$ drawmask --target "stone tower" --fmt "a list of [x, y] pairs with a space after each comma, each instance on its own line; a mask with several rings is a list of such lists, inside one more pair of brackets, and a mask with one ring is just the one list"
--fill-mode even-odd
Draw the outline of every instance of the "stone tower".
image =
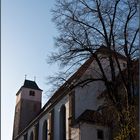
[[13, 136], [13, 140], [33, 119], [37, 116], [41, 109], [42, 92], [42, 91], [38, 86], [35, 81], [25, 80], [23, 85], [19, 90], [16, 95], [16, 100], [15, 115], [14, 119]]

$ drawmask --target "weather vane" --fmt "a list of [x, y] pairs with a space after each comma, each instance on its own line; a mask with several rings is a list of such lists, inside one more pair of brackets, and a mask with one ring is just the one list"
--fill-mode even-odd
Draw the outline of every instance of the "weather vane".
[[25, 81], [27, 76], [25, 73]]

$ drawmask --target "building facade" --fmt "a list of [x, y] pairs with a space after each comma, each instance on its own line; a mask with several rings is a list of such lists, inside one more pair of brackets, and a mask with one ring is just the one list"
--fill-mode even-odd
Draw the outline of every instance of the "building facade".
[[[103, 104], [103, 100], [98, 100], [97, 96], [105, 90], [104, 82], [98, 81], [89, 83], [84, 86], [73, 86], [81, 82], [84, 80], [92, 77], [97, 78], [100, 74], [100, 70], [98, 66], [96, 61], [91, 57], [79, 68], [77, 72], [68, 79], [67, 82], [62, 85], [54, 94], [45, 105], [41, 109], [41, 101], [42, 91], [34, 81], [25, 80], [24, 84], [20, 89], [16, 95], [17, 97], [17, 101], [15, 111], [15, 115], [13, 133], [13, 140], [94, 140], [110, 140], [110, 128], [102, 122], [101, 114], [97, 110], [99, 106]], [[110, 79], [110, 71], [108, 67], [109, 63], [107, 59], [106, 54], [102, 55], [101, 61], [108, 76]], [[119, 60], [122, 69], [125, 69], [126, 63], [125, 59], [120, 55]]]

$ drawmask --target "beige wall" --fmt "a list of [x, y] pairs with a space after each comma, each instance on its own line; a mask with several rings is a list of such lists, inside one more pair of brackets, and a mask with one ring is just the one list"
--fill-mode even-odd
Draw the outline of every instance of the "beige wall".
[[60, 116], [60, 109], [62, 105], [65, 105], [66, 109], [66, 136], [68, 139], [68, 125], [69, 111], [69, 102], [68, 98], [69, 100], [68, 95], [67, 95], [63, 98], [55, 105], [54, 110], [54, 122], [55, 120], [54, 125], [55, 123], [54, 128], [54, 140], [59, 140], [59, 127], [60, 123], [59, 125], [60, 120], [59, 122]]
[[[97, 97], [98, 97], [100, 93], [102, 93], [105, 89], [104, 83], [101, 81], [94, 81], [96, 82], [92, 82], [87, 85], [83, 87], [76, 87], [75, 92], [75, 116], [76, 118], [83, 113], [86, 109], [97, 110], [97, 109], [103, 102], [103, 98], [102, 100], [98, 100]], [[96, 61], [93, 61], [89, 67], [83, 75], [78, 81], [77, 83], [85, 79], [92, 78], [101, 78], [101, 74], [100, 70]], [[112, 78], [111, 77], [111, 74], [109, 65], [109, 61], [105, 58], [101, 58], [102, 60], [101, 62], [105, 71], [105, 73], [108, 79]], [[124, 69], [123, 63], [127, 63], [125, 61], [121, 60], [119, 60], [121, 68]], [[118, 70], [116, 62], [114, 65], [116, 66], [116, 75], [117, 75], [119, 71]]]
[[79, 125], [77, 125], [71, 128], [71, 139], [74, 140], [80, 140], [80, 138], [79, 133], [80, 135]]

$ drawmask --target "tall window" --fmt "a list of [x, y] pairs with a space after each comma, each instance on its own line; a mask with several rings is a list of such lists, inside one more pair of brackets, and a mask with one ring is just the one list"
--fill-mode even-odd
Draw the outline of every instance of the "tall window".
[[33, 140], [33, 132], [31, 132], [30, 136], [30, 140]]
[[62, 105], [61, 109], [60, 107], [60, 140], [66, 140], [66, 110], [65, 105]]
[[25, 133], [24, 136], [24, 140], [27, 140], [27, 133]]
[[42, 140], [47, 140], [48, 138], [48, 131], [47, 120], [45, 120], [43, 126], [42, 136]]
[[37, 122], [34, 127], [34, 135], [35, 133], [34, 138], [36, 140], [38, 140], [39, 128], [39, 122]]
[[97, 129], [97, 138], [103, 140], [104, 139], [104, 135], [103, 130]]

